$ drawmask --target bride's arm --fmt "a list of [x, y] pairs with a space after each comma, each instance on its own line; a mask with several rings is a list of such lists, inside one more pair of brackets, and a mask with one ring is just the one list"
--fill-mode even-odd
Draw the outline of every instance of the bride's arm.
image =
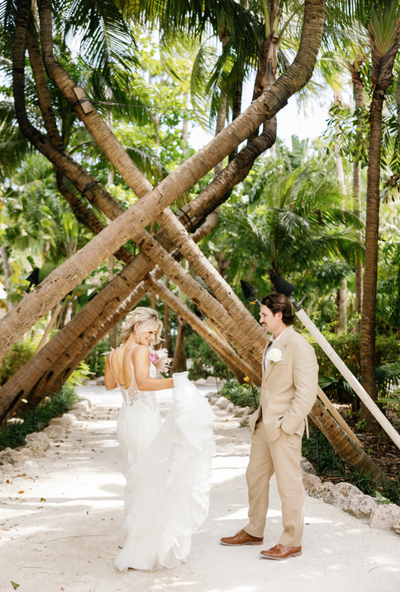
[[150, 361], [150, 352], [148, 347], [140, 345], [134, 349], [132, 356], [135, 373], [135, 377], [138, 388], [142, 391], [157, 391], [167, 389], [173, 387], [173, 378], [167, 378], [163, 379], [153, 378], [149, 377]]
[[104, 380], [105, 378], [105, 386], [106, 390], [111, 390], [116, 389], [118, 385], [112, 373], [110, 365], [110, 355], [109, 355], [106, 360], [105, 373]]

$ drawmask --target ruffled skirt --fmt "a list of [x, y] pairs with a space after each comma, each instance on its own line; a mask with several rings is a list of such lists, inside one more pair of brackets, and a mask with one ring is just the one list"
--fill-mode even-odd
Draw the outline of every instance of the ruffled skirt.
[[187, 378], [187, 373], [174, 374], [173, 406], [154, 439], [137, 462], [128, 469], [125, 496], [126, 517], [124, 527], [127, 538], [115, 561], [116, 567], [122, 571], [132, 568], [142, 570], [152, 570], [164, 567], [173, 568], [185, 562], [190, 551], [192, 535], [204, 521], [208, 513], [211, 466], [211, 460], [216, 451], [211, 425], [215, 417], [207, 401]]

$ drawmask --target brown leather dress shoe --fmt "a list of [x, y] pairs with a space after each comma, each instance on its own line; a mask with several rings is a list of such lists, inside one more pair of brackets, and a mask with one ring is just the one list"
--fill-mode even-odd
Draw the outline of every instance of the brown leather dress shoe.
[[231, 537], [225, 537], [220, 540], [222, 545], [231, 546], [256, 545], [261, 545], [263, 542], [263, 538], [255, 537], [249, 534], [244, 530], [240, 530], [237, 534]]
[[264, 558], [274, 560], [283, 560], [291, 557], [300, 556], [302, 553], [302, 547], [286, 547], [280, 544], [279, 544], [274, 547], [268, 550], [261, 551], [260, 555]]

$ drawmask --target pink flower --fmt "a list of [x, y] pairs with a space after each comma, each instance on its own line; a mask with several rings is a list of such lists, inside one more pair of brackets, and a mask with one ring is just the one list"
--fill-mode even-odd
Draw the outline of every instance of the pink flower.
[[164, 348], [158, 350], [150, 350], [150, 360], [159, 372], [165, 373], [169, 373], [169, 365], [171, 360], [168, 356], [168, 351]]

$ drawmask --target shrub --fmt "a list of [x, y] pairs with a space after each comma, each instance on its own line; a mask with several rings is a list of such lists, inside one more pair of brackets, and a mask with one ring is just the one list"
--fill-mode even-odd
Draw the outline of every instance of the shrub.
[[189, 371], [189, 378], [192, 380], [196, 380], [200, 378], [205, 378], [209, 375], [215, 376], [224, 379], [231, 378], [233, 375], [225, 364], [221, 360], [211, 347], [197, 334], [193, 332], [185, 335], [185, 347], [188, 357], [192, 359], [192, 365]]
[[[349, 482], [356, 486], [365, 494], [380, 498], [382, 496], [391, 502], [400, 506], [400, 475], [396, 478], [388, 479], [381, 492], [376, 490], [376, 486], [374, 482], [374, 476], [365, 474], [363, 471], [348, 471], [323, 434], [319, 431], [320, 470], [320, 474], [328, 478], [332, 476], [344, 478]], [[310, 437], [308, 440], [304, 434], [302, 444], [302, 453], [314, 466], [318, 471], [317, 439], [317, 431], [310, 426]]]
[[250, 406], [248, 407], [258, 408], [260, 399], [260, 389], [254, 385], [250, 384], [241, 384], [236, 380], [230, 380], [225, 382], [220, 392], [221, 396], [224, 396], [236, 405], [243, 407]]
[[19, 370], [32, 358], [38, 345], [37, 342], [30, 340], [27, 341], [21, 340], [14, 344], [6, 353], [0, 367], [0, 385], [3, 385]]
[[52, 418], [69, 411], [73, 405], [78, 399], [74, 388], [69, 385], [64, 385], [60, 392], [50, 398], [50, 401], [43, 400], [37, 406], [35, 410], [35, 422], [33, 422], [33, 410], [28, 411], [19, 415], [23, 422], [21, 423], [6, 423], [0, 430], [0, 451], [8, 447], [15, 448], [24, 444], [26, 435], [35, 431], [40, 431], [47, 427]]
[[[303, 335], [314, 347], [319, 365], [320, 383], [321, 388], [334, 400], [342, 404], [352, 403], [355, 397], [358, 402], [358, 399], [352, 390], [322, 349], [308, 333], [304, 331]], [[354, 375], [359, 378], [361, 373], [360, 362], [360, 335], [342, 335], [329, 334], [324, 336], [339, 356]], [[398, 360], [400, 353], [400, 342], [396, 336], [386, 336], [378, 335], [376, 339], [376, 366], [381, 366], [394, 363]]]
[[108, 338], [104, 338], [96, 345], [86, 357], [84, 361], [88, 366], [91, 373], [94, 377], [104, 376], [105, 372], [106, 357], [103, 353], [108, 353], [111, 349], [111, 345]]

